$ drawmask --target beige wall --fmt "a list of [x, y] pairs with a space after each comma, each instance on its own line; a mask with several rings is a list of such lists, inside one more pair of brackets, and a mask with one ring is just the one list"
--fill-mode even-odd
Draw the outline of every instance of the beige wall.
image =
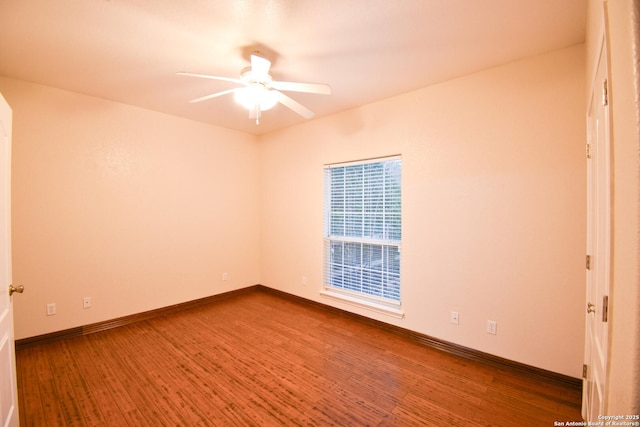
[[608, 10], [609, 23], [608, 28], [611, 91], [610, 98], [613, 162], [613, 250], [611, 296], [609, 323], [609, 374], [607, 396], [607, 413], [612, 415], [627, 414], [638, 414], [640, 410], [640, 207], [639, 201], [640, 193], [640, 134], [638, 88], [635, 84], [638, 80], [638, 57], [634, 58], [634, 48], [638, 52], [640, 42], [638, 33], [633, 33], [632, 17], [635, 17], [637, 27], [640, 9], [637, 0], [619, 0], [604, 2], [600, 0], [590, 0], [587, 43], [589, 75], [593, 73], [598, 44], [603, 30], [605, 3]]
[[[14, 299], [16, 339], [47, 333], [195, 299], [258, 283], [258, 149], [256, 137], [104, 100], [0, 77], [0, 90], [13, 108], [13, 272], [14, 282], [25, 286], [25, 293]], [[57, 315], [46, 316], [46, 303], [57, 303]], [[82, 298], [92, 296], [93, 309], [82, 309]], [[229, 281], [221, 281], [223, 271], [229, 274]]]
[[[580, 45], [484, 71], [261, 137], [261, 237], [260, 278], [265, 285], [489, 353], [579, 378], [583, 359], [586, 207], [584, 45]], [[320, 297], [322, 265], [323, 164], [393, 154], [403, 155], [402, 306], [407, 316], [401, 320]], [[499, 322], [496, 337], [485, 332], [487, 319]], [[460, 326], [449, 324], [449, 311], [460, 312]], [[309, 284], [301, 284], [304, 275]]]

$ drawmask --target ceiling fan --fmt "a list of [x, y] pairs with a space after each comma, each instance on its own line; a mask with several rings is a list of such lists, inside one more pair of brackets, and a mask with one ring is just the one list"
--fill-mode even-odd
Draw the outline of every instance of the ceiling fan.
[[262, 110], [263, 112], [280, 103], [300, 115], [308, 119], [314, 117], [314, 112], [280, 91], [289, 91], [328, 95], [332, 93], [329, 85], [314, 83], [302, 83], [275, 81], [270, 72], [271, 62], [255, 53], [251, 57], [251, 66], [243, 69], [240, 74], [240, 78], [232, 78], [184, 72], [177, 72], [178, 75], [226, 81], [243, 85], [240, 87], [218, 92], [194, 99], [188, 102], [195, 103], [233, 93], [237, 102], [249, 110], [249, 118], [255, 118], [258, 125]]

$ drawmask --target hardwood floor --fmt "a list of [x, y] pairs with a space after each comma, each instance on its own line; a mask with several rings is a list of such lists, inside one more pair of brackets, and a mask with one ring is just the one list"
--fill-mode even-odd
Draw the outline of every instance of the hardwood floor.
[[337, 426], [514, 426], [553, 426], [555, 421], [581, 421], [579, 390], [516, 372], [473, 361], [430, 348], [364, 323], [262, 292], [252, 292], [211, 304], [101, 332], [21, 349], [16, 353], [21, 426], [266, 426], [276, 425]]

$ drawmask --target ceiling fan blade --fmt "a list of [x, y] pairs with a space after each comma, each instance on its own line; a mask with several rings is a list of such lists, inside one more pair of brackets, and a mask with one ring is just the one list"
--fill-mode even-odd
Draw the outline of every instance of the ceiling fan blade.
[[273, 81], [270, 86], [275, 89], [286, 91], [292, 91], [309, 93], [329, 95], [331, 94], [331, 90], [330, 86], [326, 84], [308, 83], [285, 82], [277, 81]]
[[284, 94], [278, 91], [278, 101], [285, 106], [300, 115], [308, 119], [312, 118], [315, 114], [315, 113], [296, 101]]
[[203, 101], [231, 93], [243, 88], [235, 88], [233, 89], [227, 90], [215, 93], [198, 98], [188, 101], [191, 103], [195, 103]]
[[216, 76], [200, 74], [184, 72], [176, 72], [177, 75], [193, 77], [203, 78], [217, 80], [227, 81], [236, 83], [240, 84], [244, 84], [245, 83], [241, 80], [236, 78], [232, 78]]
[[264, 77], [268, 76], [271, 64], [272, 63], [268, 60], [259, 56], [251, 54], [251, 70], [254, 76], [264, 76]]

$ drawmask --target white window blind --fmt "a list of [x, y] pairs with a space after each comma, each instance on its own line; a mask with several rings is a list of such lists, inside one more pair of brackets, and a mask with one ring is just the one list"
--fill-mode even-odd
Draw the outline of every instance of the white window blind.
[[401, 157], [393, 157], [350, 163], [325, 166], [324, 177], [325, 181], [324, 222], [324, 279], [326, 289], [357, 295], [379, 302], [400, 303], [401, 194]]

